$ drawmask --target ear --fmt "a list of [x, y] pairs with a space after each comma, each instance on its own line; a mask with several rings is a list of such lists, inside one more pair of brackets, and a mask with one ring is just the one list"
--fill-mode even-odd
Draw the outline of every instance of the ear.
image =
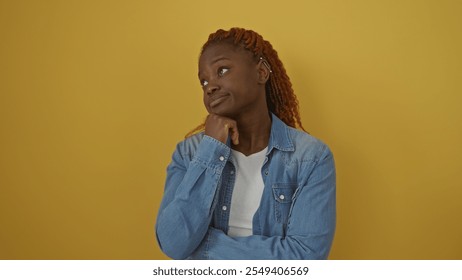
[[269, 64], [264, 58], [260, 58], [259, 62], [257, 63], [258, 79], [259, 84], [264, 84], [268, 81], [271, 71], [269, 65]]

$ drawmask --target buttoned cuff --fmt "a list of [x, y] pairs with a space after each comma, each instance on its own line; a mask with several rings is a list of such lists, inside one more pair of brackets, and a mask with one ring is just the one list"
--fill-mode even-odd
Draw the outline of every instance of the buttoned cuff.
[[230, 155], [230, 147], [210, 136], [204, 135], [200, 143], [196, 152], [194, 160], [195, 160], [211, 168], [216, 169], [222, 170], [228, 159]]

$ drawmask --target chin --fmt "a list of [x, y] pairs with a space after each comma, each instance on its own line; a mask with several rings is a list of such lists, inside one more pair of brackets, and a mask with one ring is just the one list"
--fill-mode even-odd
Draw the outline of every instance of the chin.
[[209, 113], [211, 113], [222, 116], [230, 118], [236, 114], [233, 114], [232, 110], [230, 110], [224, 107], [218, 106], [217, 106], [213, 108], [210, 108]]

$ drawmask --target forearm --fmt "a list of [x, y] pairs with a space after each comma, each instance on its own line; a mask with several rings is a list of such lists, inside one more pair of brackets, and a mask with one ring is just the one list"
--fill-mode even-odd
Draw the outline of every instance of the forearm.
[[[197, 166], [187, 173], [179, 187], [183, 191], [178, 191], [177, 196], [160, 210], [158, 216], [156, 226], [157, 239], [162, 250], [170, 257], [176, 259], [182, 259], [188, 256], [199, 244], [206, 233], [211, 217], [211, 209], [216, 191], [216, 179], [211, 176], [206, 176], [206, 170], [195, 170], [201, 168]], [[185, 193], [187, 189], [190, 194], [186, 198]], [[188, 176], [191, 174], [197, 176]]]
[[162, 250], [169, 256], [175, 259], [183, 259], [190, 255], [200, 243], [205, 235], [209, 226], [216, 195], [218, 191], [219, 182], [222, 170], [229, 154], [228, 148], [214, 140], [207, 137], [204, 137], [200, 144], [194, 157], [188, 165], [184, 166], [177, 151], [168, 169], [166, 185], [164, 195], [159, 212], [156, 224], [156, 229], [157, 239]]
[[198, 259], [213, 259], [217, 260], [222, 259], [291, 259], [326, 259], [330, 249], [333, 238], [334, 232], [330, 231], [323, 234], [298, 236], [288, 236], [284, 237], [278, 236], [272, 236], [270, 237], [258, 235], [254, 235], [246, 237], [231, 237], [227, 235], [222, 231], [214, 228], [208, 228], [207, 236], [199, 247], [191, 257]]

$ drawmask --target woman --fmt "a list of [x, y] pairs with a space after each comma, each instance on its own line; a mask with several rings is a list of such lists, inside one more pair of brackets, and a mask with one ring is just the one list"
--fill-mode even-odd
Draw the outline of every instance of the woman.
[[199, 61], [199, 78], [203, 91], [203, 100], [208, 113], [205, 123], [192, 132], [205, 131], [196, 134], [190, 133], [185, 140], [178, 144], [168, 168], [164, 195], [157, 218], [156, 229], [158, 243], [165, 254], [176, 259], [324, 259], [328, 256], [335, 230], [335, 170], [333, 157], [328, 147], [318, 140], [295, 127], [302, 127], [298, 110], [298, 103], [283, 65], [271, 44], [254, 31], [237, 28], [233, 28], [228, 31], [220, 30], [210, 35], [202, 49]]

